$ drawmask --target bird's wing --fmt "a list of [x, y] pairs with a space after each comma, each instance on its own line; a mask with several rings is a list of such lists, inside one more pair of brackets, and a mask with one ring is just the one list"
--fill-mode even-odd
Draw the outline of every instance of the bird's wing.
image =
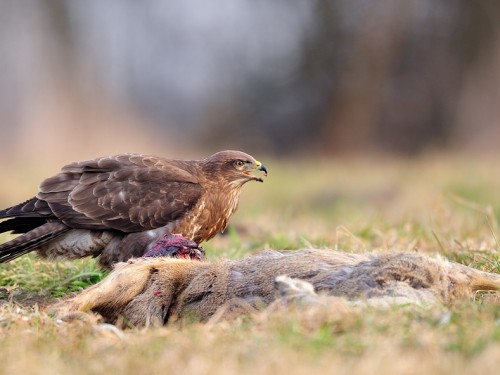
[[112, 157], [100, 158], [94, 160], [69, 164], [63, 168], [60, 173], [42, 182], [37, 198], [47, 202], [55, 216], [70, 227], [102, 230], [112, 229], [128, 232], [136, 232], [161, 227], [179, 218], [197, 203], [203, 190], [194, 172], [190, 171], [187, 162], [169, 160], [148, 156], [129, 154], [123, 154]]

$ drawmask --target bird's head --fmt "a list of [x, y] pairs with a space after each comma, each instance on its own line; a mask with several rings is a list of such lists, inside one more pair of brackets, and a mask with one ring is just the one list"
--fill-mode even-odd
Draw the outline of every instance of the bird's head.
[[203, 160], [206, 169], [213, 171], [220, 171], [226, 180], [231, 183], [234, 182], [242, 185], [249, 181], [256, 181], [263, 182], [262, 178], [251, 173], [261, 170], [267, 177], [267, 170], [265, 166], [250, 155], [240, 151], [235, 151], [229, 150], [219, 152]]
[[199, 246], [193, 241], [178, 234], [167, 234], [155, 243], [142, 257], [169, 257], [182, 258], [196, 260], [204, 260], [205, 256], [205, 252], [203, 248]]

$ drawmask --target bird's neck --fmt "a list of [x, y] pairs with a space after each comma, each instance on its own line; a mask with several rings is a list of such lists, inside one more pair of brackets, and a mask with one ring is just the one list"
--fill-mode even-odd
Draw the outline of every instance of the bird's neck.
[[238, 209], [241, 189], [241, 186], [234, 186], [230, 184], [217, 184], [212, 191], [216, 192], [212, 199], [208, 200], [207, 203], [209, 211], [212, 212], [213, 218], [217, 223], [217, 232], [221, 232], [225, 230], [230, 218], [235, 212]]
[[[233, 187], [224, 192], [219, 198], [220, 205], [224, 205], [224, 215], [226, 219], [226, 224], [229, 219], [234, 213], [238, 209], [241, 189], [240, 187], [235, 188]], [[225, 229], [225, 225], [224, 227], [223, 229]]]

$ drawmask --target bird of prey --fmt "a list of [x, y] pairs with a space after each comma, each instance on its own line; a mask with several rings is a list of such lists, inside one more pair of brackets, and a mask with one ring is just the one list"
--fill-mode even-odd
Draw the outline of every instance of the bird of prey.
[[242, 186], [249, 181], [264, 181], [251, 173], [258, 170], [268, 174], [265, 166], [248, 154], [238, 151], [222, 151], [201, 160], [178, 160], [138, 154], [124, 154], [68, 164], [62, 168], [60, 173], [43, 181], [36, 196], [22, 203], [0, 211], [0, 219], [8, 218], [0, 223], [0, 233], [9, 231], [21, 235], [8, 242], [0, 245], [0, 262], [7, 262], [36, 249], [41, 257], [74, 259], [89, 256], [98, 257], [102, 267], [110, 268], [114, 263], [141, 256], [149, 250], [157, 240], [169, 233], [180, 234], [198, 244], [211, 238], [225, 229], [231, 216], [237, 209]]

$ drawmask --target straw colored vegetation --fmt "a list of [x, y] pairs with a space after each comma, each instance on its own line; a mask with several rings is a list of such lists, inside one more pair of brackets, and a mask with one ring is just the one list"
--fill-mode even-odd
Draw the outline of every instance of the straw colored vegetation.
[[[338, 374], [414, 374], [477, 374], [498, 373], [500, 357], [500, 299], [494, 294], [478, 294], [475, 299], [450, 306], [397, 306], [382, 308], [354, 306], [341, 299], [331, 300], [323, 306], [274, 307], [263, 311], [254, 311], [233, 321], [225, 321], [214, 317], [208, 324], [188, 323], [157, 329], [132, 329], [120, 331], [91, 317], [62, 322], [43, 312], [46, 305], [93, 284], [105, 276], [90, 259], [74, 262], [44, 262], [31, 255], [0, 266], [0, 330], [1, 339], [0, 373], [61, 373], [84, 374], [104, 373], [223, 374], [309, 374], [315, 372]], [[493, 157], [471, 158], [429, 155], [415, 160], [326, 160], [319, 162], [266, 162], [270, 173], [264, 184], [254, 184], [244, 189], [240, 210], [232, 220], [232, 227], [225, 236], [219, 236], [204, 246], [210, 258], [224, 257], [237, 258], [265, 249], [330, 248], [353, 252], [401, 250], [443, 255], [447, 258], [486, 271], [500, 273], [500, 252], [498, 222], [500, 215], [500, 170]], [[38, 181], [33, 181], [33, 193]], [[3, 207], [13, 202], [1, 202]]]

